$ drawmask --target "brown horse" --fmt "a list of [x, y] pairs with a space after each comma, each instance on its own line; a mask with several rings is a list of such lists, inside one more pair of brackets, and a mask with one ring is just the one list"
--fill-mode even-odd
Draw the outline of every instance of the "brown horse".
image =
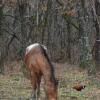
[[41, 78], [43, 75], [44, 81], [44, 85], [46, 96], [47, 96], [47, 100], [57, 100], [57, 85], [54, 74], [54, 70], [52, 65], [49, 59], [46, 51], [46, 47], [43, 45], [41, 45], [37, 43], [36, 43], [34, 44], [33, 44], [27, 47], [26, 49], [25, 58], [24, 60], [28, 70], [29, 70], [30, 74], [30, 78], [33, 89], [33, 98], [32, 96], [33, 100], [35, 100], [39, 97], [40, 87]]

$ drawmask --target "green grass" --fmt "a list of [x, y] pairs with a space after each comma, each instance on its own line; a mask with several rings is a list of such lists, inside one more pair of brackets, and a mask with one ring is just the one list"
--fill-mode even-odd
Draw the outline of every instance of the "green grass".
[[19, 75], [7, 76], [0, 76], [0, 100], [22, 100], [21, 98], [23, 98], [23, 100], [26, 100], [30, 100], [27, 98], [30, 98], [31, 88], [30, 82], [23, 77], [22, 76], [20, 73]]
[[[55, 64], [56, 67], [55, 68], [56, 77], [59, 81], [58, 92], [58, 100], [100, 100], [100, 78], [98, 74], [98, 77], [88, 77], [86, 70], [84, 70], [77, 68], [77, 67], [66, 64]], [[0, 75], [0, 100], [30, 100], [32, 88], [29, 80], [25, 78], [23, 74], [21, 73], [17, 73], [19, 74], [4, 75], [6, 76]], [[73, 86], [76, 82], [80, 82], [82, 84], [86, 85], [86, 88], [81, 91], [82, 92], [77, 91], [72, 88]], [[41, 97], [45, 96], [44, 95], [43, 85], [41, 85]], [[43, 100], [45, 99], [40, 99]]]

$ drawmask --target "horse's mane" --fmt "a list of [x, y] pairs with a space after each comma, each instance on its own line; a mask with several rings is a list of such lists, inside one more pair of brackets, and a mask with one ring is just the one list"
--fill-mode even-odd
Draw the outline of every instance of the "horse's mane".
[[47, 60], [50, 66], [51, 66], [51, 70], [53, 73], [54, 75], [54, 69], [49, 57], [48, 58], [47, 49], [44, 45], [40, 45], [41, 48], [43, 53]]

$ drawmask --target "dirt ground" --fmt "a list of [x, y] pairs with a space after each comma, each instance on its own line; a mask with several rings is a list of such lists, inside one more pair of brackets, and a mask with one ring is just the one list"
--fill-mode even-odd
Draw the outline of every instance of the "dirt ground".
[[[70, 65], [65, 63], [66, 64], [54, 64], [55, 68], [55, 73], [56, 77], [59, 82], [58, 91], [58, 100], [100, 100], [100, 73], [98, 72], [96, 76], [88, 76], [87, 71], [79, 68], [74, 65], [75, 66]], [[22, 72], [12, 73], [14, 72], [10, 73], [12, 74], [0, 75], [0, 100], [31, 100], [31, 96], [32, 88], [29, 80], [25, 78]], [[76, 83], [79, 83], [86, 86], [82, 91], [76, 91], [76, 90], [72, 88]], [[41, 89], [41, 98], [44, 98], [45, 95], [43, 87], [43, 83], [42, 82]]]

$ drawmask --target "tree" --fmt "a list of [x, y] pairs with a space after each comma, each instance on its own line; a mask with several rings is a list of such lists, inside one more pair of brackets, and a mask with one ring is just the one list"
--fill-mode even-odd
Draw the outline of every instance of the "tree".
[[79, 20], [79, 25], [80, 29], [79, 32], [81, 37], [80, 38], [80, 47], [82, 51], [81, 50], [80, 60], [81, 58], [80, 62], [80, 66], [85, 67], [87, 68], [89, 73], [91, 73], [95, 72], [95, 66], [92, 54], [93, 45], [92, 41], [94, 40], [91, 41], [92, 38], [93, 40], [93, 33], [95, 33], [95, 29], [93, 27], [94, 24], [93, 19], [94, 18], [92, 12], [93, 14], [92, 10], [93, 11], [91, 4], [91, 0], [85, 1], [86, 0], [81, 0], [80, 5], [81, 9], [80, 7], [78, 14]]

